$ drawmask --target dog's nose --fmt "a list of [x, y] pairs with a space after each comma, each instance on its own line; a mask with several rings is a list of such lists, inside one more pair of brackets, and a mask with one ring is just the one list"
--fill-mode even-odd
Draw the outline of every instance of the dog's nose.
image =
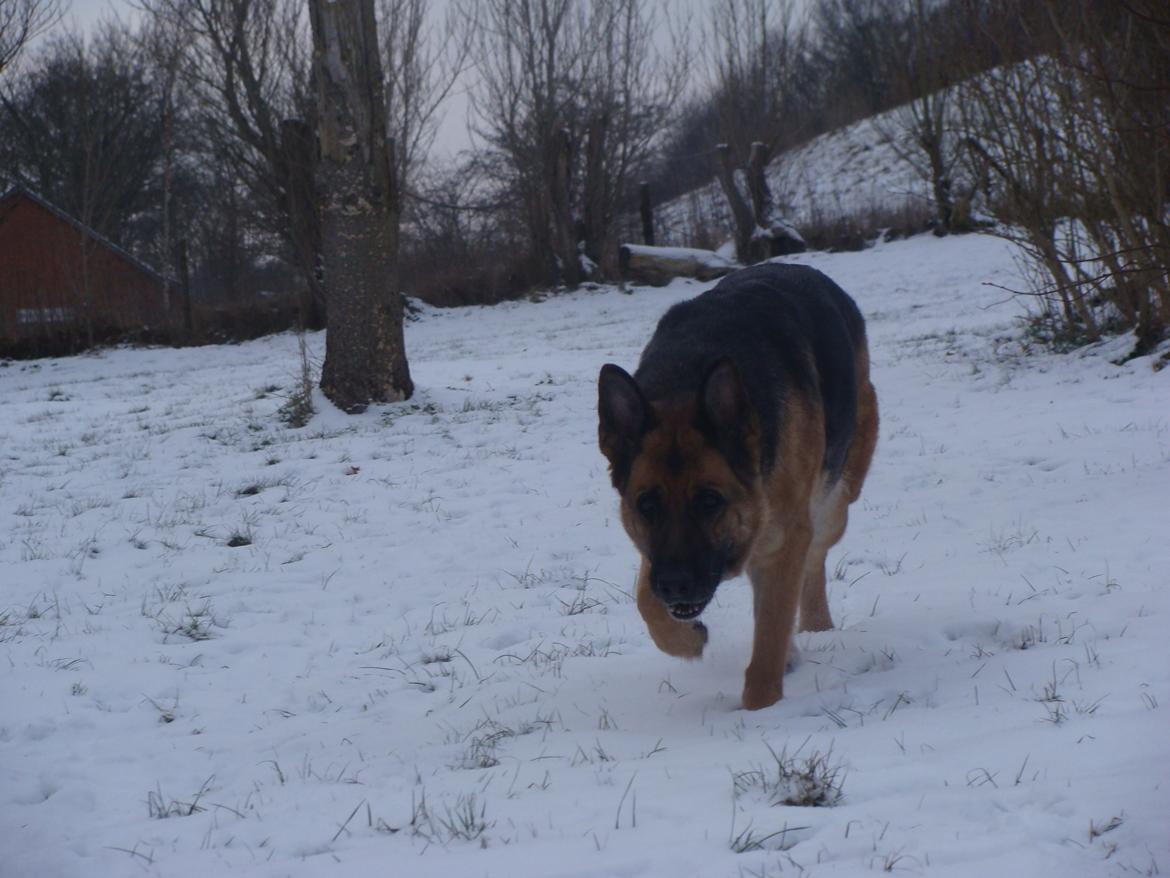
[[655, 591], [662, 600], [668, 604], [687, 601], [692, 598], [693, 584], [693, 578], [689, 572], [681, 568], [667, 568], [655, 572], [653, 585]]

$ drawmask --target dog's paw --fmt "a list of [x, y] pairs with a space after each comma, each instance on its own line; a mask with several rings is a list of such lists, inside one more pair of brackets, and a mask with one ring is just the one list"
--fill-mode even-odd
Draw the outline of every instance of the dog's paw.
[[791, 643], [788, 651], [785, 669], [786, 673], [790, 673], [802, 664], [803, 660], [802, 654], [795, 643]]
[[754, 674], [750, 668], [745, 676], [745, 683], [742, 695], [742, 702], [745, 710], [757, 710], [771, 706], [782, 698], [782, 679], [772, 679], [771, 675]]
[[709, 640], [709, 632], [707, 627], [702, 621], [695, 621], [692, 626], [693, 628], [701, 638], [702, 645], [706, 645]]
[[745, 710], [753, 711], [762, 709], [771, 706], [781, 700], [783, 691], [778, 687], [751, 687], [745, 686], [742, 697], [743, 706]]
[[651, 634], [657, 646], [664, 652], [675, 657], [689, 659], [697, 659], [701, 657], [708, 638], [707, 627], [699, 621], [687, 624], [675, 623], [664, 629], [651, 627]]
[[680, 657], [690, 659], [697, 659], [701, 657], [709, 638], [708, 630], [704, 623], [696, 621], [687, 626], [680, 626], [680, 636], [678, 640], [679, 651], [674, 654]]

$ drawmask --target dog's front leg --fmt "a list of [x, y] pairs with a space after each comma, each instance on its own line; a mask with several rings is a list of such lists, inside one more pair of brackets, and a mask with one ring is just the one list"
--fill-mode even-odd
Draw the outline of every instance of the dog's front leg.
[[752, 656], [746, 672], [742, 700], [745, 709], [756, 710], [772, 705], [781, 699], [788, 652], [801, 592], [803, 570], [812, 535], [811, 528], [807, 523], [795, 523], [785, 528], [785, 536], [778, 546], [764, 549], [751, 562], [748, 570], [754, 593], [755, 622]]
[[653, 594], [650, 581], [650, 563], [643, 558], [638, 576], [636, 600], [638, 608], [656, 645], [664, 652], [673, 656], [685, 658], [697, 658], [701, 656], [708, 637], [706, 626], [699, 622], [685, 622], [674, 619], [663, 602]]

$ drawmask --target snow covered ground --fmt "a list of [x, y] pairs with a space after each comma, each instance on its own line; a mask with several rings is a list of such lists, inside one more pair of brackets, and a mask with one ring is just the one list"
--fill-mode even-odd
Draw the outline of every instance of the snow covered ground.
[[[1019, 284], [1007, 244], [987, 237], [885, 243], [861, 254], [802, 255], [853, 293], [867, 314], [884, 424], [874, 467], [843, 542], [830, 556], [830, 602], [838, 630], [798, 638], [805, 660], [787, 677], [783, 702], [754, 714], [737, 706], [750, 638], [750, 592], [742, 580], [724, 584], [706, 617], [713, 639], [701, 663], [673, 661], [651, 647], [630, 597], [636, 563], [596, 446], [595, 373], [606, 360], [632, 367], [660, 312], [702, 288], [687, 281], [626, 296], [605, 287], [537, 302], [424, 314], [406, 329], [417, 396], [352, 418], [325, 411], [303, 430], [286, 429], [275, 415], [296, 372], [296, 339], [286, 335], [234, 347], [119, 351], [0, 367], [0, 874], [7, 876], [729, 876], [895, 872], [950, 876], [1151, 875], [1170, 868], [1170, 556], [1165, 509], [1170, 480], [1170, 372], [1153, 373], [1149, 358], [1114, 367], [1121, 343], [1063, 356], [1023, 349], [1016, 302], [983, 283]], [[820, 769], [822, 801], [842, 795], [833, 808], [772, 804], [794, 786], [789, 774]]]

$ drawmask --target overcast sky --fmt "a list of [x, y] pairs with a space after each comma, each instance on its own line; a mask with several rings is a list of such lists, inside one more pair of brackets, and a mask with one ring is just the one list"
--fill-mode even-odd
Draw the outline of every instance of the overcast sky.
[[[441, 110], [443, 116], [437, 138], [431, 153], [431, 159], [440, 159], [451, 156], [470, 145], [470, 137], [467, 132], [468, 98], [464, 91], [458, 89]], [[105, 16], [134, 17], [136, 13], [134, 0], [62, 0], [66, 10], [66, 23], [71, 23], [83, 29], [88, 28]], [[667, 0], [665, 5], [671, 14], [677, 12], [700, 18], [709, 0]], [[447, 0], [431, 0], [432, 3], [445, 3]]]
[[133, 14], [133, 8], [127, 0], [72, 0], [66, 4], [69, 10], [66, 16], [75, 19], [77, 24], [87, 27], [111, 10], [120, 15]]
[[[451, 156], [470, 145], [470, 139], [466, 129], [467, 123], [468, 101], [462, 90], [456, 92], [442, 109], [443, 117], [431, 157], [439, 159]], [[72, 24], [86, 30], [105, 16], [114, 15], [131, 18], [136, 12], [133, 0], [64, 0], [66, 10], [65, 25]]]

